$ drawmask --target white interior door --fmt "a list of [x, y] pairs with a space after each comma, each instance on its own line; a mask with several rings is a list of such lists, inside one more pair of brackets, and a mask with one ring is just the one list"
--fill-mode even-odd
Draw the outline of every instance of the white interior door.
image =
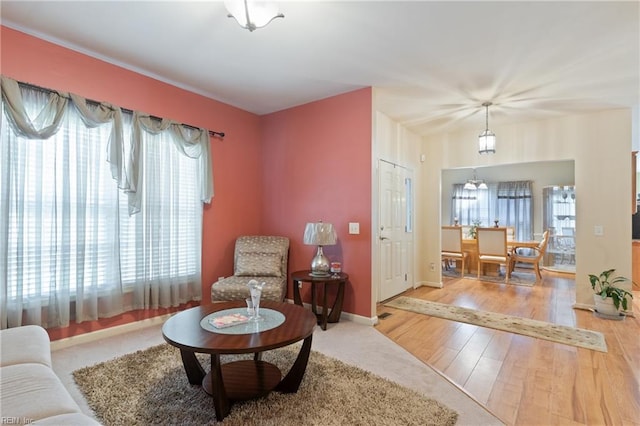
[[413, 243], [412, 222], [413, 198], [410, 171], [403, 167], [380, 160], [379, 165], [380, 192], [379, 197], [379, 227], [378, 231], [380, 260], [380, 281], [378, 301], [382, 301], [394, 296], [412, 287], [413, 277]]

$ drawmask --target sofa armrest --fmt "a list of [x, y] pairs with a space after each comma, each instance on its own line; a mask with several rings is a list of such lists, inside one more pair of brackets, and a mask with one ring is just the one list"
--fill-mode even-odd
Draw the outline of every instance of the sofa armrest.
[[42, 364], [51, 368], [52, 366], [50, 348], [50, 340], [48, 335], [44, 328], [34, 325], [29, 325], [8, 329], [0, 330], [0, 367], [18, 364], [29, 363], [33, 363]]

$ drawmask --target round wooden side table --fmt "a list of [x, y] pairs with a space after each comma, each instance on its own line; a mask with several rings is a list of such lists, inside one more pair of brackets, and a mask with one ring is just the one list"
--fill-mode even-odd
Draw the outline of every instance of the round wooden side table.
[[[322, 330], [326, 330], [328, 322], [333, 323], [338, 322], [341, 314], [344, 298], [345, 285], [349, 278], [348, 274], [344, 273], [331, 274], [326, 276], [319, 276], [311, 275], [311, 270], [295, 271], [291, 275], [293, 283], [294, 299], [294, 303], [298, 305], [303, 306], [302, 300], [300, 294], [300, 288], [304, 282], [311, 283], [311, 290], [312, 298], [311, 309], [318, 319], [318, 324], [321, 325]], [[327, 290], [327, 286], [334, 284], [338, 286], [336, 296], [330, 311], [328, 310]], [[323, 284], [322, 295], [322, 313], [317, 313], [317, 302], [316, 285]]]

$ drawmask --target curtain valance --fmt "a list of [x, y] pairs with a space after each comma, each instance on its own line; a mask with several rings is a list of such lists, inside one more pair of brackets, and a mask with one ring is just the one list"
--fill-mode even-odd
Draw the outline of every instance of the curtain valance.
[[513, 199], [532, 198], [532, 181], [509, 181], [507, 182], [499, 182], [498, 185], [497, 195], [498, 199]]
[[176, 148], [182, 154], [190, 158], [199, 159], [201, 173], [200, 182], [202, 202], [209, 203], [214, 194], [212, 164], [209, 143], [209, 130], [201, 128], [192, 128], [168, 119], [156, 120], [148, 115], [134, 111], [130, 142], [125, 141], [124, 134], [122, 108], [106, 103], [93, 104], [80, 96], [64, 92], [50, 91], [49, 101], [33, 121], [26, 112], [18, 82], [2, 75], [1, 80], [2, 97], [11, 127], [16, 134], [31, 139], [47, 139], [56, 133], [71, 101], [73, 105], [87, 127], [93, 128], [111, 122], [112, 128], [108, 145], [108, 161], [111, 167], [111, 173], [119, 188], [129, 193], [129, 214], [139, 212], [141, 193], [138, 188], [141, 183], [139, 174], [142, 167], [140, 153], [140, 147], [143, 131], [155, 134], [166, 131], [170, 132]]
[[[210, 158], [208, 130], [188, 128], [174, 121], [168, 119], [156, 120], [136, 110], [133, 114], [133, 123], [131, 149], [131, 183], [133, 188], [139, 189], [142, 182], [140, 165], [142, 164], [141, 155], [142, 131], [155, 135], [166, 131], [170, 132], [176, 149], [182, 154], [193, 159], [199, 159], [202, 179], [201, 183], [201, 198], [203, 202], [209, 203], [213, 195], [213, 178], [212, 165]], [[131, 191], [129, 205], [130, 215], [140, 210], [142, 190]]]
[[23, 137], [33, 139], [47, 139], [58, 131], [69, 98], [56, 92], [51, 92], [48, 103], [37, 116], [35, 120], [32, 121], [26, 112], [18, 83], [14, 80], [2, 76], [1, 83], [2, 99], [5, 104], [6, 109], [10, 123], [15, 133]]

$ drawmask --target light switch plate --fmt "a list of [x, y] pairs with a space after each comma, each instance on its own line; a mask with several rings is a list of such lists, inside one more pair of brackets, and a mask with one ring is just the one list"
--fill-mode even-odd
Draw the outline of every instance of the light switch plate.
[[604, 232], [603, 230], [603, 226], [601, 225], [595, 225], [594, 228], [594, 235], [597, 236], [603, 236]]
[[349, 234], [359, 234], [359, 223], [355, 223], [351, 222], [353, 223], [349, 223]]

